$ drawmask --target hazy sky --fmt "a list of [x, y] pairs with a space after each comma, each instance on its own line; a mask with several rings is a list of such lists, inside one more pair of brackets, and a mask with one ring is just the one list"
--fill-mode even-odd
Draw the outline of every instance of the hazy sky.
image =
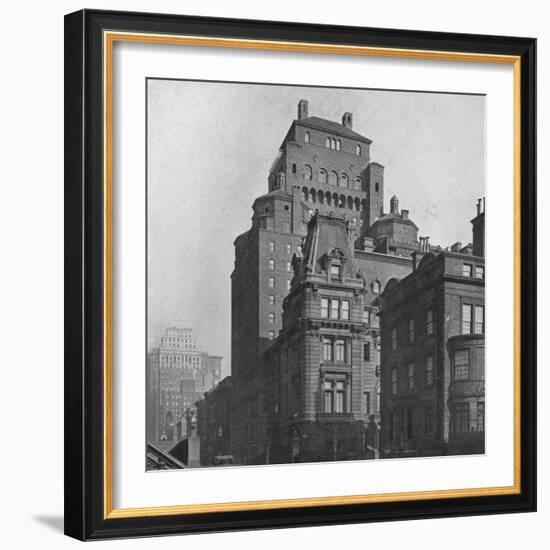
[[256, 197], [267, 192], [268, 170], [296, 113], [298, 101], [302, 98], [309, 100], [309, 116], [317, 116], [340, 122], [344, 111], [353, 112], [353, 129], [372, 140], [371, 159], [385, 166], [385, 211], [389, 211], [389, 199], [394, 193], [398, 196], [401, 208], [408, 208], [421, 236], [430, 236], [430, 242], [445, 247], [457, 241], [471, 242], [471, 223], [477, 198], [485, 193], [485, 98], [480, 96], [424, 93], [158, 80], [148, 80], [148, 346], [155, 346], [166, 328], [177, 321], [194, 329], [204, 351], [224, 356], [224, 375], [230, 372], [231, 313], [230, 278], [234, 261], [234, 239], [250, 227], [251, 205]]

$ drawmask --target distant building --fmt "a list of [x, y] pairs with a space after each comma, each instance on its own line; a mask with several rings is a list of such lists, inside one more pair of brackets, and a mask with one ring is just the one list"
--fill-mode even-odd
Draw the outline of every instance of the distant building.
[[198, 423], [197, 427], [200, 440], [200, 461], [202, 466], [208, 466], [232, 463], [231, 436], [231, 377], [226, 377], [214, 388], [206, 392], [201, 400], [196, 402]]
[[458, 242], [450, 250], [436, 253], [421, 251], [413, 253], [414, 271], [406, 277], [389, 281], [381, 297], [380, 313], [382, 346], [381, 369], [382, 391], [381, 421], [382, 429], [382, 450], [385, 457], [483, 453], [485, 430], [485, 264], [483, 256], [476, 256], [464, 252], [472, 250], [483, 253], [484, 248], [480, 204], [478, 214], [472, 222], [474, 231], [473, 246], [463, 247]]
[[206, 351], [201, 351], [191, 329], [187, 328], [170, 327], [162, 338], [159, 346], [148, 353], [147, 362], [147, 441], [176, 441], [185, 435], [186, 430], [185, 413], [188, 408], [194, 408], [194, 403], [202, 397], [203, 393], [215, 386], [221, 378], [221, 357], [209, 356]]

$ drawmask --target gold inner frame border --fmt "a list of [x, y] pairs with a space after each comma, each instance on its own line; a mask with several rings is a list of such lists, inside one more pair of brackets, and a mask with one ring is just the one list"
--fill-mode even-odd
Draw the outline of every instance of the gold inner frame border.
[[[521, 341], [521, 269], [521, 170], [521, 64], [519, 56], [473, 53], [342, 45], [178, 35], [103, 31], [103, 84], [104, 164], [103, 169], [104, 213], [104, 296], [103, 300], [104, 318], [104, 356], [103, 360], [104, 418], [104, 519], [151, 517], [205, 513], [296, 508], [454, 498], [521, 494], [521, 457], [520, 453], [521, 433], [520, 417]], [[308, 53], [384, 57], [486, 63], [509, 64], [513, 66], [513, 129], [514, 247], [514, 400], [513, 406], [514, 482], [512, 486], [455, 489], [393, 493], [247, 501], [115, 509], [113, 505], [113, 449], [112, 445], [113, 399], [112, 377], [113, 373], [112, 350], [113, 238], [113, 47], [116, 42], [265, 50]]]

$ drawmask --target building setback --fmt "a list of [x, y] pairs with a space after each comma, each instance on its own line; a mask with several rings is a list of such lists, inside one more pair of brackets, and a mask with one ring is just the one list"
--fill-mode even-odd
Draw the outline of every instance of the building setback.
[[[381, 449], [385, 457], [483, 453], [485, 429], [484, 353], [485, 349], [485, 269], [483, 257], [471, 255], [471, 249], [483, 253], [484, 247], [483, 238], [484, 209], [478, 202], [478, 213], [473, 223], [473, 246], [461, 247], [461, 252], [444, 251], [437, 253], [413, 252], [413, 272], [404, 278], [390, 280], [382, 293], [380, 310], [382, 346], [381, 365], [382, 400], [381, 407]], [[457, 250], [460, 246], [453, 246], [450, 250]]]

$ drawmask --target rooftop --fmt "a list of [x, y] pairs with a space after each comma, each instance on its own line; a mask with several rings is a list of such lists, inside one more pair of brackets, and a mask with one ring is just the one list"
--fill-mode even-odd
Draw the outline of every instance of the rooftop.
[[370, 144], [372, 141], [364, 136], [339, 123], [323, 118], [313, 116], [300, 120], [296, 120], [293, 122], [311, 128], [325, 131], [347, 137]]

